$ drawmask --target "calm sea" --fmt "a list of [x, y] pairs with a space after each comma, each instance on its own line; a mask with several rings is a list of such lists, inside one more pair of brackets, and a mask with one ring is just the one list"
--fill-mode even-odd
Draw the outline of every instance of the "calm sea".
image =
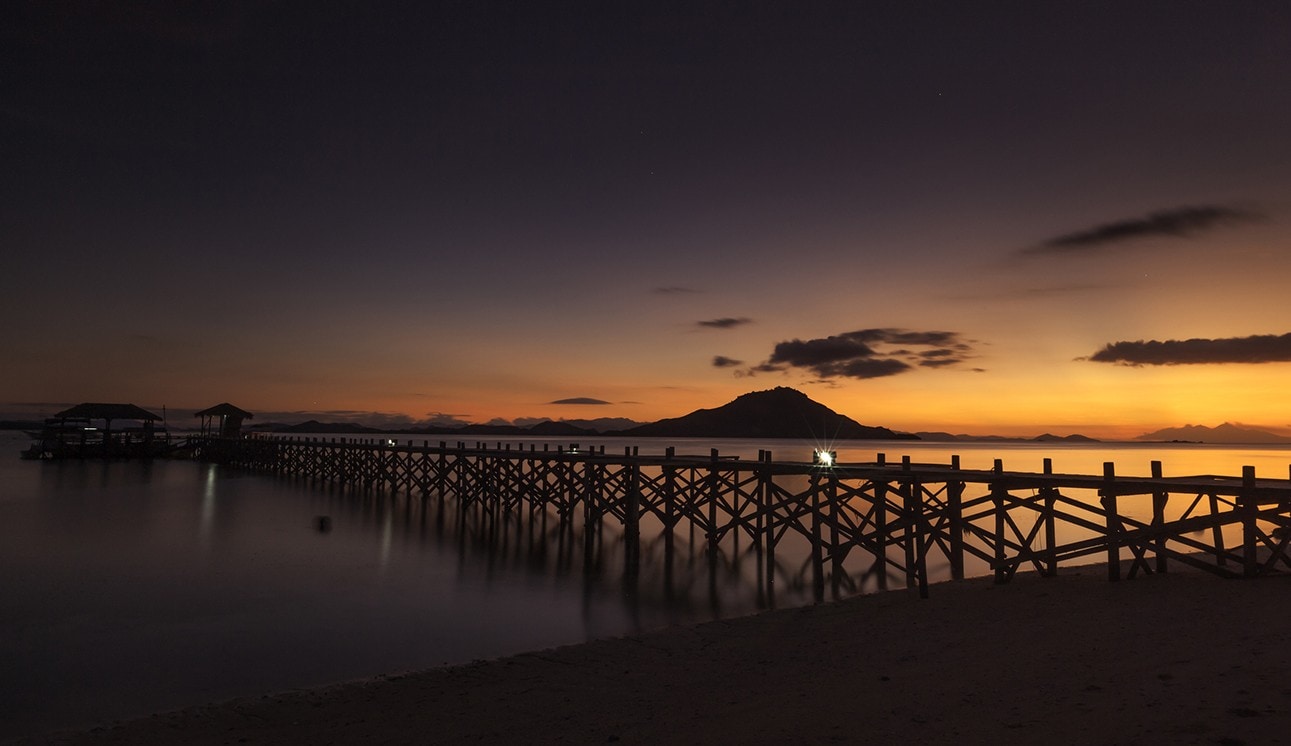
[[[613, 559], [585, 565], [581, 547], [485, 540], [417, 499], [355, 493], [184, 461], [28, 462], [17, 458], [27, 439], [20, 432], [0, 436], [0, 738], [89, 725], [209, 701], [470, 661], [692, 621], [753, 613], [766, 605], [755, 587], [740, 584], [740, 568], [717, 577], [695, 553], [679, 558], [666, 583], [645, 557], [639, 586], [627, 588]], [[1284, 447], [867, 443], [834, 447], [842, 461], [870, 461], [881, 451], [892, 461], [948, 462], [955, 453], [966, 468], [989, 468], [996, 457], [1010, 470], [1038, 470], [1048, 456], [1057, 472], [1098, 474], [1112, 460], [1119, 474], [1148, 475], [1152, 459], [1163, 461], [1165, 475], [1240, 474], [1242, 465], [1255, 465], [1258, 476], [1287, 478], [1291, 449]], [[625, 443], [652, 454], [671, 444], [681, 453], [754, 456], [769, 447], [778, 460], [809, 460], [813, 443], [784, 441], [628, 441], [610, 439], [582, 442], [622, 453]], [[778, 606], [811, 601], [791, 587], [777, 593]], [[319, 516], [329, 516], [330, 530], [320, 531]]]

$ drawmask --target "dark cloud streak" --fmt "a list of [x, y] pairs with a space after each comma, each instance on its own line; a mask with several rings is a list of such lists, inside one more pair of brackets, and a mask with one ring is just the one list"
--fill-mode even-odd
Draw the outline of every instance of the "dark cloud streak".
[[[770, 357], [762, 364], [737, 372], [737, 375], [754, 375], [767, 372], [784, 372], [794, 368], [808, 369], [822, 380], [842, 377], [864, 379], [892, 376], [912, 370], [916, 367], [939, 368], [957, 364], [971, 356], [971, 347], [960, 339], [958, 333], [943, 331], [914, 331], [886, 328], [874, 328], [854, 331], [822, 338], [804, 340], [796, 339], [776, 344]], [[933, 349], [914, 351], [909, 347], [929, 347]]]
[[1252, 364], [1276, 362], [1291, 362], [1291, 334], [1279, 335], [1257, 335], [1236, 338], [1171, 340], [1125, 341], [1110, 343], [1089, 357], [1089, 361], [1119, 364], [1128, 366], [1202, 364]]
[[1145, 217], [1121, 220], [1096, 226], [1089, 229], [1056, 237], [1036, 246], [1025, 249], [1023, 253], [1063, 253], [1095, 249], [1111, 244], [1149, 237], [1170, 237], [1181, 238], [1222, 227], [1257, 220], [1264, 217], [1258, 213], [1229, 207], [1211, 205], [1207, 206], [1188, 206], [1151, 213]]
[[698, 326], [706, 328], [721, 329], [728, 329], [752, 323], [752, 319], [745, 317], [740, 317], [736, 318], [730, 317], [724, 317], [710, 320], [703, 320], [696, 322]]
[[609, 405], [611, 402], [590, 397], [574, 397], [553, 401], [548, 403], [555, 405]]

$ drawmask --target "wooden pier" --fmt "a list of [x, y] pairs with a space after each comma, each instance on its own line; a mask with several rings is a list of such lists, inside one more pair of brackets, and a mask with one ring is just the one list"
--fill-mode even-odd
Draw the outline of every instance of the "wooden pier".
[[1105, 562], [1109, 581], [1168, 570], [1172, 562], [1228, 577], [1255, 577], [1291, 566], [1291, 479], [1257, 479], [1251, 466], [1239, 476], [1164, 477], [1156, 461], [1150, 477], [1123, 477], [1107, 462], [1101, 475], [1055, 474], [1048, 458], [1041, 473], [1005, 471], [1000, 460], [989, 470], [962, 469], [956, 456], [948, 465], [889, 461], [880, 453], [874, 462], [829, 464], [773, 461], [770, 451], [760, 451], [756, 461], [709, 454], [641, 454], [636, 446], [608, 455], [604, 450], [501, 443], [496, 446], [379, 440], [254, 438], [198, 440], [199, 458], [238, 468], [387, 492], [475, 511], [486, 521], [574, 541], [581, 536], [589, 554], [608, 528], [622, 544], [625, 578], [638, 573], [643, 549], [661, 544], [670, 563], [674, 541], [696, 536], [710, 552], [757, 556], [759, 579], [771, 592], [777, 581], [809, 584], [818, 600], [830, 589], [835, 597], [870, 586], [885, 590], [894, 580], [927, 595], [930, 574], [951, 579], [992, 573], [997, 583], [1007, 583], [1020, 568], [1051, 576], [1064, 567]]

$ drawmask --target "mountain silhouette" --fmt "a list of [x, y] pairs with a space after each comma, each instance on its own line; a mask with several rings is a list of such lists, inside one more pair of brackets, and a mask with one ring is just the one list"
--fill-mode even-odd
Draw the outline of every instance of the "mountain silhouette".
[[712, 409], [701, 409], [680, 417], [661, 420], [625, 430], [616, 434], [627, 436], [664, 437], [756, 438], [811, 439], [825, 442], [840, 439], [915, 439], [914, 436], [898, 434], [887, 428], [866, 426], [834, 411], [792, 388], [778, 387], [774, 389], [745, 394], [723, 406]]
[[1060, 436], [1047, 433], [1031, 438], [1030, 442], [1069, 443], [1096, 443], [1100, 441], [1080, 434], [1073, 434], [1065, 436]]
[[1031, 443], [1097, 443], [1102, 441], [1080, 434], [1073, 434], [1065, 436], [1060, 436], [1047, 433], [1034, 437], [989, 435], [955, 434], [943, 431], [918, 431], [913, 434], [921, 440], [935, 442], [1009, 443], [1018, 442]]
[[1245, 427], [1231, 423], [1224, 423], [1213, 428], [1201, 425], [1186, 425], [1182, 427], [1168, 428], [1137, 436], [1134, 440], [1157, 441], [1182, 441], [1227, 444], [1262, 444], [1291, 443], [1291, 438], [1260, 430]]
[[324, 423], [313, 419], [302, 423], [271, 428], [272, 432], [293, 433], [363, 434], [382, 432], [375, 428], [364, 426], [360, 424], [351, 422], [338, 422]]
[[539, 436], [592, 436], [599, 435], [596, 431], [571, 424], [567, 422], [560, 422], [548, 420], [527, 427], [527, 431], [530, 435]]

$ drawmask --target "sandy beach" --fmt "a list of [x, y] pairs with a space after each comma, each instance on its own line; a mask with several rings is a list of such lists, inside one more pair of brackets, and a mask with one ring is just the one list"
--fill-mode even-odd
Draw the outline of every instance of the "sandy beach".
[[999, 587], [986, 578], [933, 586], [930, 599], [899, 591], [578, 645], [467, 665], [200, 706], [78, 733], [62, 733], [22, 743], [91, 744], [293, 744], [511, 742], [548, 743], [767, 743], [853, 741], [941, 743], [1134, 743], [1259, 744], [1291, 741], [1291, 576], [1231, 581], [1184, 571], [1110, 583], [1101, 568], [1090, 567], [1048, 579], [1025, 575]]

